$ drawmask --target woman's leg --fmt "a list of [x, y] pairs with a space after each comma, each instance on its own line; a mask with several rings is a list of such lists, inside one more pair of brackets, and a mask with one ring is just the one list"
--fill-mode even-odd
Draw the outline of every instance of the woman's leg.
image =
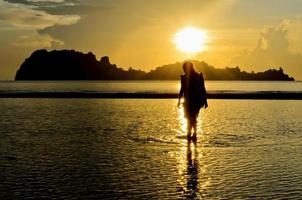
[[187, 118], [187, 134], [188, 140], [191, 136], [192, 124], [192, 122], [191, 118]]
[[193, 124], [194, 135], [196, 135], [197, 129], [197, 121], [198, 120], [194, 119]]
[[197, 120], [195, 117], [192, 121], [193, 134], [193, 138], [196, 138], [197, 132]]
[[191, 137], [192, 126], [191, 113], [191, 108], [186, 102], [184, 105], [184, 109], [185, 117], [187, 120], [187, 137], [189, 141]]
[[194, 138], [196, 141], [197, 136], [197, 120], [200, 109], [201, 108], [197, 108], [195, 113], [194, 114], [194, 118], [192, 122], [193, 132], [193, 140]]

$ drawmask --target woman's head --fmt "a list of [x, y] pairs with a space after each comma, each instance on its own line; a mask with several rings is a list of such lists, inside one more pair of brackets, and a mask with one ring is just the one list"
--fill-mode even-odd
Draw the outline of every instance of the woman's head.
[[187, 61], [185, 62], [184, 62], [183, 66], [183, 70], [185, 74], [192, 74], [190, 73], [195, 72], [193, 65], [193, 63], [188, 61]]

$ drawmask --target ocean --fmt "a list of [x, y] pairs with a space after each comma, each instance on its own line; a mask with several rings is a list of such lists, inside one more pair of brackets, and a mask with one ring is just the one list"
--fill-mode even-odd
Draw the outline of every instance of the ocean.
[[[201, 112], [198, 118], [198, 143], [188, 142], [185, 138], [186, 121], [182, 109], [177, 108], [177, 99], [94, 99], [0, 98], [0, 199], [154, 199], [300, 199], [302, 194], [302, 100], [260, 100], [208, 99], [209, 107]], [[0, 91], [21, 92], [35, 91], [124, 92], [177, 92], [179, 85], [177, 81], [123, 81], [107, 82], [0, 82]], [[208, 91], [302, 91], [302, 82], [207, 81], [206, 86]]]
[[[0, 81], [0, 93], [3, 92], [111, 92], [113, 93], [124, 92], [135, 93], [133, 92], [148, 93], [177, 93], [180, 86], [180, 81]], [[292, 92], [302, 92], [302, 81], [205, 81], [207, 91], [212, 92], [254, 92], [269, 91]]]

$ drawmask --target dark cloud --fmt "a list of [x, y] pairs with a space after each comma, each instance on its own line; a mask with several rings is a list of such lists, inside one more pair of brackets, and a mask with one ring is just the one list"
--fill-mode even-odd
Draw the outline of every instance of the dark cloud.
[[79, 0], [46, 0], [13, 0], [3, 0], [10, 3], [21, 4], [30, 5], [40, 7], [45, 7], [57, 5], [57, 6], [64, 5], [70, 5], [79, 3]]
[[67, 14], [79, 14], [77, 15], [86, 14], [90, 14], [96, 12], [104, 11], [106, 10], [110, 10], [114, 8], [115, 7], [109, 4], [111, 3], [105, 3], [107, 2], [103, 0], [97, 1], [93, 1], [85, 0], [87, 1], [79, 0], [65, 0], [55, 1], [57, 0], [49, 1], [38, 1], [18, 0], [3, 0], [10, 3], [27, 5], [32, 6], [33, 6], [33, 9], [40, 10], [44, 11], [50, 14], [58, 15]]

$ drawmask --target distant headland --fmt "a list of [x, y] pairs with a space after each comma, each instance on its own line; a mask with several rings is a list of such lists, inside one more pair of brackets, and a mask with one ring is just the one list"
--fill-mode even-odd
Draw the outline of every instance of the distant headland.
[[[180, 75], [182, 74], [182, 62], [177, 62], [173, 64], [164, 65], [148, 72], [131, 68], [127, 70], [118, 67], [114, 64], [111, 64], [107, 56], [103, 57], [99, 60], [97, 60], [95, 55], [90, 52], [86, 54], [73, 50], [60, 50], [48, 51], [44, 49], [33, 52], [31, 56], [24, 61], [21, 65], [15, 76], [15, 80], [178, 80]], [[202, 61], [193, 60], [196, 70], [202, 72], [206, 80], [276, 80], [293, 81], [295, 79], [285, 74], [282, 68], [276, 69], [272, 69], [262, 72], [250, 72], [241, 71], [240, 67], [229, 68], [231, 67], [221, 68], [216, 68], [207, 64], [206, 62]]]

